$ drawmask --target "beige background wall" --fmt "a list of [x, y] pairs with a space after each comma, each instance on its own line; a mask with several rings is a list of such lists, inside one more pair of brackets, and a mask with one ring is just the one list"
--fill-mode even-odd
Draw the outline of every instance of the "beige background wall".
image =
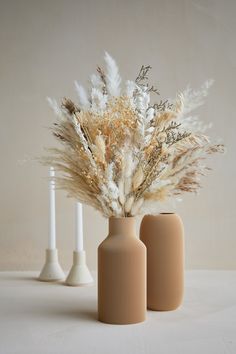
[[[158, 85], [164, 97], [174, 96], [176, 91], [184, 88], [189, 83], [196, 88], [207, 78], [214, 78], [216, 82], [205, 105], [200, 111], [207, 121], [213, 121], [215, 135], [222, 137], [229, 151], [225, 156], [218, 156], [210, 163], [214, 170], [203, 183], [204, 187], [199, 196], [187, 195], [177, 209], [184, 221], [186, 232], [186, 268], [218, 268], [229, 269], [236, 268], [236, 224], [235, 179], [236, 175], [235, 158], [235, 77], [236, 58], [235, 37], [236, 23], [235, 19], [236, 5], [235, 0], [116, 0], [79, 1], [67, 0], [0, 0], [0, 117], [1, 121], [0, 138], [1, 149], [0, 218], [1, 231], [0, 238], [0, 270], [13, 269], [38, 269], [42, 266], [48, 231], [48, 199], [46, 178], [47, 170], [36, 163], [20, 161], [43, 153], [43, 146], [52, 146], [54, 141], [46, 127], [51, 125], [54, 118], [45, 101], [46, 96], [60, 98], [65, 95], [74, 98], [73, 82], [76, 78], [86, 84], [87, 77], [102, 60], [104, 50], [110, 52], [116, 59], [125, 78], [134, 78], [141, 64], [149, 64], [153, 66], [152, 78]], [[74, 219], [74, 203], [60, 191], [57, 195], [57, 212], [58, 246], [63, 266], [68, 269], [70, 264], [73, 245]], [[105, 237], [107, 228], [106, 220], [86, 206], [85, 211], [85, 233], [88, 262], [92, 269], [96, 268], [96, 249], [100, 241]]]

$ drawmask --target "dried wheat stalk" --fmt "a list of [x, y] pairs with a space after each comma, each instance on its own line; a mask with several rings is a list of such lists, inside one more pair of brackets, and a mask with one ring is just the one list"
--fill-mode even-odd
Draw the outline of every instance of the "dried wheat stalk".
[[211, 82], [206, 82], [199, 91], [194, 91], [188, 88], [173, 101], [168, 100], [151, 103], [150, 93], [159, 93], [153, 86], [149, 86], [148, 81], [149, 66], [142, 66], [136, 80], [126, 82], [125, 89], [121, 92], [121, 80], [118, 68], [113, 58], [107, 53], [105, 54], [106, 70], [98, 67], [97, 72], [90, 77], [92, 86], [89, 96], [82, 86], [76, 83], [79, 100], [78, 105], [65, 98], [60, 106], [53, 100], [48, 100], [58, 118], [52, 129], [54, 136], [61, 142], [62, 148], [49, 149], [49, 156], [42, 158], [43, 164], [52, 165], [61, 173], [57, 178], [58, 186], [67, 191], [69, 196], [75, 198], [81, 202], [92, 206], [99, 211], [106, 217], [114, 216], [118, 217], [135, 215], [141, 213], [149, 213], [154, 203], [170, 198], [175, 198], [184, 192], [196, 192], [200, 186], [200, 177], [206, 173], [209, 169], [204, 163], [207, 156], [217, 152], [222, 152], [224, 148], [219, 144], [211, 144], [209, 138], [204, 132], [208, 127], [203, 125], [196, 117], [191, 117], [189, 113], [203, 103], [203, 99], [206, 95]]

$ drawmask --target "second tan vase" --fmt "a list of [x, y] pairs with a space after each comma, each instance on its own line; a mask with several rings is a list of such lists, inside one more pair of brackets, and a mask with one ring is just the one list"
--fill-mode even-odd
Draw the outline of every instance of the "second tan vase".
[[181, 219], [177, 214], [169, 213], [163, 213], [156, 216], [147, 215], [143, 218], [140, 229], [140, 239], [143, 241], [147, 248], [147, 305], [149, 309], [163, 311], [174, 310], [181, 304], [184, 290], [184, 236], [183, 225]]
[[146, 248], [142, 242], [136, 237], [135, 226], [135, 219], [132, 217], [126, 217], [122, 218], [109, 218], [109, 235], [100, 245], [98, 249], [98, 319], [103, 322], [113, 324], [130, 324], [144, 321], [146, 317]]

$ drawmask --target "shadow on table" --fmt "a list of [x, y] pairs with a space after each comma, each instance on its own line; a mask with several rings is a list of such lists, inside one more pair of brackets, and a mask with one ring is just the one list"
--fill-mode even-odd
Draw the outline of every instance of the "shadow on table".
[[[0, 281], [6, 283], [8, 287], [17, 283], [18, 297], [17, 301], [14, 301], [8, 311], [8, 318], [18, 316], [30, 317], [34, 316], [35, 319], [45, 319], [48, 321], [60, 321], [61, 319], [78, 323], [79, 322], [97, 322], [97, 301], [95, 295], [93, 298], [91, 291], [92, 286], [87, 287], [89, 293], [85, 293], [85, 287], [79, 287], [77, 288], [65, 286], [64, 281], [56, 282], [43, 282], [38, 280], [38, 277], [33, 274], [9, 274], [8, 271]], [[62, 287], [57, 296], [55, 296], [56, 287]], [[75, 292], [78, 296], [74, 297]], [[42, 287], [42, 283], [46, 287]], [[69, 290], [67, 294], [67, 289]]]
[[[70, 302], [69, 297], [63, 301], [60, 299], [53, 299], [46, 298], [42, 293], [40, 298], [34, 294], [34, 302], [29, 300], [28, 304], [24, 303], [23, 308], [24, 306], [23, 316], [32, 318], [32, 316], [36, 319], [42, 320], [43, 319], [52, 322], [64, 320], [70, 322], [76, 323], [87, 322], [97, 322], [97, 303], [96, 299], [91, 299], [81, 298], [81, 301]], [[22, 307], [16, 307], [12, 313], [13, 316], [16, 316], [19, 309], [19, 314], [22, 315]], [[8, 318], [11, 314], [11, 311], [8, 312]]]
[[70, 310], [63, 309], [62, 311], [60, 308], [58, 312], [54, 311], [51, 314], [52, 317], [67, 319], [73, 319], [77, 321], [88, 321], [97, 322], [98, 320], [97, 316], [97, 312], [96, 310], [86, 309], [79, 309], [81, 310], [75, 309], [77, 310], [69, 309]]
[[[35, 300], [34, 304], [29, 304], [29, 307], [27, 309], [27, 313], [30, 316], [34, 315], [35, 318], [43, 318], [48, 320], [46, 321], [58, 321], [63, 320], [75, 322], [97, 322], [97, 303], [96, 298], [82, 296], [80, 299], [78, 292], [78, 297], [76, 301], [74, 297], [72, 302], [68, 296], [62, 299], [61, 296], [57, 298], [52, 299], [51, 296], [48, 296], [48, 292], [39, 296], [41, 297], [35, 296]], [[24, 314], [26, 316], [26, 310]]]
[[15, 281], [13, 282], [22, 281], [26, 281], [30, 280], [30, 281], [34, 280], [33, 281], [37, 280], [38, 282], [38, 278], [37, 276], [29, 275], [23, 275], [17, 274], [17, 275], [13, 273], [14, 274], [10, 274], [8, 271], [7, 273], [4, 277], [3, 275], [1, 281], [4, 282]]
[[31, 281], [37, 281], [40, 285], [40, 283], [51, 285], [65, 285], [65, 284], [64, 280], [58, 281], [45, 281], [39, 280], [39, 277], [40, 271], [37, 276], [33, 275], [23, 275], [17, 274], [17, 275], [13, 273], [14, 274], [9, 274], [9, 272], [7, 272], [7, 274], [3, 277], [2, 277], [1, 281], [4, 282], [15, 281], [13, 282]]

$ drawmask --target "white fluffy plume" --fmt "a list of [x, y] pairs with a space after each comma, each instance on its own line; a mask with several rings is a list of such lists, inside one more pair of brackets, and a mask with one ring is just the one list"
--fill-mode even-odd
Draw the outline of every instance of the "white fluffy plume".
[[93, 88], [95, 88], [101, 91], [102, 93], [102, 90], [103, 84], [99, 75], [97, 74], [93, 74], [90, 76], [90, 80]]
[[128, 80], [126, 82], [126, 95], [129, 97], [133, 97], [134, 92], [137, 88], [137, 86], [134, 81]]
[[77, 92], [79, 98], [79, 102], [82, 108], [88, 108], [90, 104], [89, 101], [87, 94], [83, 86], [81, 86], [76, 80], [75, 83], [76, 92]]
[[98, 89], [94, 88], [92, 88], [91, 96], [91, 100], [92, 104], [91, 108], [94, 112], [98, 113], [102, 113], [106, 108], [107, 99], [107, 95], [103, 95]]
[[47, 97], [47, 101], [49, 105], [53, 111], [56, 116], [60, 117], [62, 116], [62, 112], [61, 108], [58, 104], [56, 100], [57, 99], [53, 99], [49, 97]]
[[117, 65], [114, 59], [106, 52], [105, 53], [105, 57], [104, 57], [106, 64], [106, 77], [108, 93], [112, 96], [116, 96], [115, 97], [120, 95], [120, 90], [121, 78], [119, 74], [119, 70]]
[[153, 101], [154, 97], [153, 93], [158, 93], [157, 89], [149, 83], [148, 76], [151, 67], [142, 65], [136, 78], [125, 82], [122, 90], [121, 79], [116, 62], [109, 54], [105, 52], [105, 68], [98, 66], [97, 72], [90, 76], [90, 84], [88, 90], [75, 81], [75, 85], [79, 98], [78, 104], [65, 97], [59, 105], [55, 99], [47, 99], [55, 114], [59, 117], [52, 127], [53, 136], [61, 143], [61, 147], [49, 149], [50, 156], [45, 156], [42, 161], [45, 165], [54, 166], [60, 174], [56, 178], [58, 188], [66, 190], [69, 197], [73, 197], [83, 203], [90, 205], [101, 212], [106, 217], [128, 217], [144, 213], [156, 213], [159, 205], [169, 198], [177, 201], [184, 192], [196, 193], [201, 186], [200, 178], [207, 173], [209, 169], [204, 161], [207, 156], [219, 152], [223, 152], [224, 146], [219, 143], [211, 143], [209, 138], [204, 132], [209, 125], [204, 125], [192, 111], [202, 104], [212, 83], [208, 80], [198, 91], [188, 88], [174, 100], [161, 100]]
[[203, 85], [201, 86], [199, 90], [194, 90], [192, 89], [188, 86], [183, 92], [180, 96], [183, 104], [183, 114], [187, 114], [200, 106], [204, 103], [204, 98], [208, 95], [208, 91], [211, 86], [212, 86], [214, 82], [215, 81], [211, 79], [206, 81], [205, 81]]
[[204, 103], [205, 98], [208, 94], [209, 89], [215, 81], [211, 80], [207, 80], [198, 90], [194, 90], [188, 86], [184, 91], [177, 96], [177, 100], [180, 108], [178, 118], [182, 125], [182, 129], [189, 130], [189, 128], [193, 132], [199, 132], [203, 133], [211, 127], [212, 123], [205, 124], [198, 119], [198, 116], [192, 116], [191, 113], [193, 111]]

